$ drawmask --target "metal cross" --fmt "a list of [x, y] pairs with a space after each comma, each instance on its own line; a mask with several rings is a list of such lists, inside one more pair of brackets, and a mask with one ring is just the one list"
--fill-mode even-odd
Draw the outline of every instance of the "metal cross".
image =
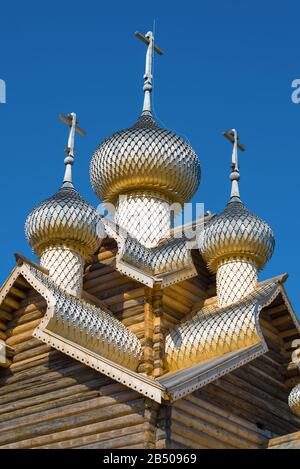
[[246, 150], [243, 145], [239, 143], [239, 137], [236, 130], [232, 129], [231, 131], [223, 132], [223, 136], [229, 140], [233, 144], [232, 153], [231, 171], [230, 178], [232, 182], [231, 197], [240, 197], [238, 182], [240, 178], [238, 162], [238, 156], [237, 149], [244, 151]]
[[63, 114], [59, 114], [59, 119], [70, 127], [70, 129], [67, 146], [64, 151], [70, 156], [74, 159], [75, 153], [74, 144], [75, 136], [75, 132], [82, 136], [86, 136], [86, 132], [77, 125], [79, 121], [77, 119], [76, 115], [73, 111], [72, 113], [68, 114], [68, 116], [64, 116]]
[[150, 94], [152, 90], [152, 57], [155, 50], [159, 55], [163, 55], [163, 51], [155, 45], [153, 33], [150, 31], [144, 36], [139, 32], [135, 32], [135, 36], [147, 45], [146, 59], [144, 79], [144, 88], [143, 86], [144, 94], [144, 98], [143, 113], [151, 113]]
[[72, 186], [72, 166], [74, 161], [75, 151], [74, 147], [75, 133], [77, 133], [82, 136], [86, 135], [85, 131], [78, 126], [78, 121], [75, 113], [72, 112], [67, 116], [60, 114], [59, 119], [70, 127], [70, 129], [67, 146], [64, 151], [68, 154], [64, 161], [66, 166], [64, 178], [63, 182], [65, 186]]

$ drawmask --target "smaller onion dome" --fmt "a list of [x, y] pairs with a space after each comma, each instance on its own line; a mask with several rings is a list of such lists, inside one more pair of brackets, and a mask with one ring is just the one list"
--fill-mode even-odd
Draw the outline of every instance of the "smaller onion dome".
[[290, 408], [293, 413], [299, 417], [300, 417], [300, 384], [299, 384], [295, 386], [291, 391], [288, 398], [288, 403]]
[[99, 245], [100, 240], [97, 232], [97, 224], [99, 221], [99, 216], [94, 208], [85, 201], [74, 187], [70, 185], [63, 185], [59, 191], [36, 207], [32, 211], [28, 216], [25, 223], [25, 230], [26, 236], [37, 256], [40, 256], [43, 248], [51, 244], [58, 244], [64, 242], [67, 244], [75, 246], [87, 255], [96, 251]]
[[245, 207], [240, 198], [238, 183], [240, 178], [237, 160], [237, 146], [244, 150], [244, 148], [238, 142], [237, 132], [234, 130], [224, 136], [231, 137], [233, 142], [232, 167], [230, 178], [232, 182], [232, 187], [230, 200], [223, 212], [211, 219], [207, 224], [204, 229], [203, 243], [201, 252], [210, 269], [215, 272], [220, 261], [223, 259], [231, 257], [247, 257], [253, 260], [260, 270], [271, 257], [274, 249], [275, 241], [273, 232], [267, 223], [251, 212]]
[[74, 159], [74, 135], [76, 130], [82, 135], [85, 133], [77, 126], [76, 113], [71, 113], [68, 117], [60, 116], [62, 120], [68, 124], [70, 128], [70, 132], [68, 145], [65, 151], [69, 154], [65, 159], [66, 170], [62, 187], [55, 194], [38, 205], [28, 216], [25, 223], [25, 233], [28, 240], [37, 256], [40, 257], [44, 248], [50, 245], [62, 244], [77, 249], [84, 255], [89, 255], [96, 251], [101, 240], [99, 227], [101, 229], [99, 215], [95, 209], [85, 201], [74, 187], [72, 181], [72, 167]]
[[275, 241], [273, 233], [271, 229], [267, 223], [249, 211], [244, 205], [239, 198], [233, 197], [229, 202], [223, 212], [212, 219], [207, 224], [204, 229], [204, 233], [202, 249], [202, 254], [208, 265], [211, 270], [215, 271], [220, 260], [225, 258], [239, 256], [247, 256], [255, 262], [260, 270], [271, 257], [274, 249]]

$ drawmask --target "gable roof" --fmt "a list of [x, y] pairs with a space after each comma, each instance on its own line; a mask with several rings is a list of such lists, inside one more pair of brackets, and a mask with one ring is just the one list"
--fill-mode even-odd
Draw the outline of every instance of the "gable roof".
[[194, 226], [188, 226], [189, 229], [184, 230], [185, 225], [181, 227], [181, 231], [176, 236], [176, 232], [173, 233], [174, 237], [164, 240], [157, 246], [153, 248], [147, 248], [108, 218], [103, 218], [102, 220], [108, 235], [117, 242], [118, 250], [116, 257], [116, 269], [131, 278], [138, 281], [147, 286], [153, 288], [155, 283], [160, 284], [161, 288], [165, 288], [169, 286], [190, 278], [197, 276], [197, 262], [195, 262], [195, 257], [199, 257], [201, 263], [202, 258], [199, 252], [195, 235], [195, 229], [201, 229], [202, 225], [199, 223]]

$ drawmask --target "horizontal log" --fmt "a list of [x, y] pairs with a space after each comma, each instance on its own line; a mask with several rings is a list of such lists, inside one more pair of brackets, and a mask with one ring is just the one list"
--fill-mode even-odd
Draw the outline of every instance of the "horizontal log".
[[[177, 284], [172, 286], [172, 290], [183, 297], [184, 297], [193, 304], [197, 302], [203, 298], [198, 296], [200, 295], [196, 295], [188, 290], [184, 288], [179, 284]], [[167, 288], [166, 291], [168, 290]]]
[[10, 313], [4, 310], [0, 310], [0, 320], [10, 321], [11, 320], [13, 316], [12, 313]]
[[45, 299], [41, 298], [40, 300], [33, 303], [28, 304], [25, 306], [14, 312], [14, 319], [22, 316], [28, 313], [39, 311], [44, 311], [44, 309], [47, 305]]
[[85, 285], [88, 281], [93, 279], [102, 277], [102, 276], [110, 273], [115, 271], [115, 263], [112, 263], [108, 265], [104, 265], [99, 263], [93, 265], [93, 270], [90, 270], [86, 269], [83, 280], [84, 284]]
[[271, 410], [271, 412], [266, 408], [259, 407], [253, 396], [251, 396], [251, 400], [245, 398], [244, 393], [242, 397], [237, 393], [235, 388], [230, 390], [231, 392], [224, 388], [224, 383], [222, 378], [221, 382], [215, 382], [207, 386], [201, 390], [201, 393], [204, 398], [212, 399], [215, 404], [220, 405], [238, 415], [254, 423], [258, 422], [264, 425], [266, 430], [268, 430], [277, 435], [288, 432], [295, 431], [295, 427], [274, 414]]
[[142, 287], [130, 291], [128, 292], [113, 296], [105, 299], [104, 302], [107, 305], [112, 305], [125, 302], [126, 300], [130, 300], [140, 298], [144, 299], [144, 287]]
[[290, 323], [291, 324], [293, 323], [290, 316], [291, 315], [285, 314], [284, 315], [272, 320], [272, 324], [275, 328], [276, 327], [288, 324]]
[[[78, 414], [95, 409], [103, 408], [107, 406], [112, 406], [118, 403], [129, 402], [138, 398], [140, 396], [136, 392], [129, 390], [114, 393], [110, 395], [101, 396], [101, 389], [99, 392], [99, 397], [92, 399], [87, 402], [82, 402], [78, 404], [70, 404], [64, 407], [63, 412], [64, 418], [69, 415]], [[0, 424], [0, 442], [3, 434], [4, 433], [14, 429], [30, 426], [61, 417], [61, 410], [54, 408], [47, 411], [39, 412], [33, 414], [29, 417], [18, 417], [7, 422]]]
[[99, 434], [106, 435], [108, 431], [110, 431], [122, 428], [127, 429], [130, 427], [138, 425], [144, 422], [143, 416], [138, 414], [130, 414], [122, 417], [113, 418], [109, 422], [105, 421], [98, 422], [87, 426], [83, 426], [68, 430], [62, 431], [52, 434], [39, 437], [34, 437], [30, 439], [8, 445], [7, 448], [17, 448], [21, 449], [30, 448], [46, 448], [53, 448], [57, 445], [61, 448], [72, 448], [81, 445], [96, 441], [94, 438]]
[[272, 396], [258, 388], [253, 388], [253, 386], [232, 374], [227, 374], [222, 380], [222, 386], [230, 391], [243, 398], [249, 402], [253, 402], [256, 406], [269, 411], [271, 414], [276, 415], [283, 420], [285, 420], [290, 423], [294, 423], [296, 426], [300, 424], [300, 418], [294, 417], [291, 413], [287, 403], [279, 399]]
[[60, 407], [66, 404], [71, 404], [73, 397], [76, 402], [79, 396], [86, 400], [95, 397], [99, 397], [99, 388], [109, 382], [109, 379], [100, 375], [100, 377], [95, 379], [88, 379], [81, 384], [74, 385], [54, 391], [15, 401], [9, 403], [1, 406], [0, 418], [0, 422], [2, 422], [16, 418], [36, 413], [36, 412], [48, 410], [55, 407]]
[[111, 280], [104, 283], [99, 283], [95, 286], [92, 288], [88, 287], [90, 288], [85, 287], [85, 290], [92, 294], [96, 295], [97, 296], [103, 291], [107, 291], [108, 289], [128, 283], [129, 279], [126, 277], [121, 277], [119, 273], [117, 271], [116, 274], [115, 278]]
[[139, 305], [126, 309], [114, 314], [114, 316], [118, 319], [123, 322], [124, 319], [127, 319], [138, 315], [142, 313], [143, 311], [143, 306], [139, 304]]
[[177, 434], [173, 432], [172, 434], [172, 438], [170, 442], [170, 448], [175, 449], [191, 449], [189, 448], [196, 449], [207, 449], [203, 447], [200, 447], [197, 445], [191, 447], [187, 446], [188, 443], [185, 437], [183, 436], [177, 435]]
[[[178, 421], [173, 416], [171, 427], [171, 434], [176, 433], [177, 435], [184, 436], [189, 447], [198, 448], [221, 449], [228, 449], [228, 446], [213, 438], [206, 435], [201, 432], [199, 432], [180, 421]], [[190, 444], [193, 443], [193, 446]]]
[[[100, 425], [97, 426], [100, 427], [95, 434], [90, 434], [86, 436], [78, 436], [83, 434], [83, 427], [81, 427], [81, 432], [77, 432], [78, 437], [71, 440], [55, 443], [43, 445], [43, 449], [52, 449], [57, 448], [61, 449], [80, 448], [80, 447], [106, 441], [113, 442], [123, 436], [124, 438], [133, 434], [137, 434], [143, 437], [144, 427], [143, 417], [139, 415], [127, 415], [123, 420], [123, 427], [114, 428], [114, 419], [104, 423], [100, 422], [103, 428], [102, 433]], [[135, 422], [131, 425], [131, 421]], [[133, 443], [131, 439], [129, 443]], [[90, 428], [88, 433], [91, 433]], [[118, 446], [120, 440], [118, 440]], [[123, 441], [127, 441], [127, 439]]]
[[11, 294], [17, 297], [18, 298], [22, 299], [26, 298], [27, 294], [27, 293], [16, 287], [12, 287], [10, 290], [10, 294]]
[[118, 438], [114, 438], [110, 440], [106, 440], [103, 442], [95, 443], [90, 445], [86, 445], [79, 447], [82, 449], [117, 449], [128, 448], [128, 447], [137, 449], [138, 448], [144, 448], [144, 437], [143, 433], [139, 432], [139, 433]]
[[35, 329], [40, 323], [42, 321], [39, 319], [35, 319], [37, 320], [30, 321], [24, 324], [19, 325], [15, 327], [9, 329], [8, 328], [6, 332], [8, 337], [12, 337], [21, 334], [26, 331]]
[[51, 346], [45, 345], [47, 344], [43, 344], [38, 347], [32, 348], [23, 352], [16, 354], [13, 359], [13, 363], [19, 362], [42, 354], [51, 350]]
[[187, 406], [182, 406], [180, 409], [178, 405], [172, 409], [172, 419], [185, 425], [189, 428], [195, 430], [195, 432], [199, 432], [200, 435], [204, 434], [205, 435], [212, 439], [212, 448], [243, 448], [241, 449], [250, 448], [255, 448], [258, 446], [242, 439], [228, 431], [201, 419], [199, 410], [194, 406], [194, 410], [198, 412], [193, 416], [181, 409]]
[[176, 310], [178, 310], [183, 313], [186, 314], [190, 311], [190, 308], [182, 304], [170, 297], [165, 294], [164, 293], [163, 299], [163, 303], [167, 305], [168, 307], [173, 308]]
[[82, 367], [81, 363], [75, 362], [75, 364], [56, 371], [48, 370], [48, 373], [32, 377], [22, 381], [22, 386], [21, 390], [18, 382], [10, 384], [0, 388], [0, 405], [6, 403], [15, 401], [27, 397], [44, 393], [53, 390], [58, 389], [87, 380], [86, 377], [95, 377], [95, 371], [87, 367]]
[[22, 333], [9, 337], [6, 342], [8, 345], [13, 346], [20, 343], [25, 341], [29, 339], [28, 338], [32, 337], [32, 334], [34, 330], [34, 327], [32, 330], [32, 328]]
[[287, 312], [287, 309], [285, 304], [279, 304], [281, 305], [266, 308], [265, 311], [270, 315], [278, 314], [279, 313], [283, 312]]
[[32, 312], [31, 312], [15, 318], [14, 320], [9, 323], [9, 327], [10, 329], [16, 326], [18, 326], [29, 322], [37, 319], [43, 317], [44, 313], [43, 311], [37, 310]]
[[[224, 430], [229, 433], [224, 433], [224, 441], [231, 440], [233, 445], [240, 447], [246, 447], [250, 444], [257, 446], [261, 445], [266, 441], [266, 437], [259, 435], [255, 432], [248, 429], [243, 425], [235, 421], [233, 421], [221, 415], [212, 412], [211, 410], [201, 406], [201, 401], [193, 398], [190, 400], [183, 399], [175, 402], [175, 407], [191, 415], [194, 419], [206, 421], [207, 423]], [[218, 433], [214, 434], [214, 427], [212, 427], [212, 433], [215, 437]]]
[[164, 297], [170, 298], [175, 301], [179, 303], [184, 306], [190, 310], [194, 302], [185, 297], [180, 293], [179, 293], [172, 287], [167, 288], [169, 289], [164, 290]]
[[35, 338], [32, 338], [20, 344], [14, 346], [14, 350], [16, 355], [27, 350], [33, 349], [40, 346], [42, 344], [40, 340]]
[[116, 280], [120, 278], [124, 278], [120, 273], [114, 270], [111, 272], [101, 276], [101, 280], [100, 278], [96, 277], [88, 281], [84, 281], [84, 289], [89, 292], [93, 292], [92, 291], [95, 287], [100, 287], [106, 284], [109, 284], [112, 280]]
[[118, 250], [115, 248], [116, 249], [109, 250], [103, 251], [105, 252], [100, 252], [97, 257], [99, 262], [103, 262], [102, 261], [116, 256]]
[[5, 362], [0, 363], [0, 368], [8, 368], [10, 367], [12, 362], [11, 360], [7, 358]]
[[269, 448], [275, 446], [286, 443], [294, 441], [299, 441], [300, 439], [300, 431], [297, 431], [297, 432], [272, 439], [269, 442], [268, 446]]
[[86, 404], [87, 411], [79, 414], [72, 414], [68, 416], [59, 416], [54, 420], [41, 422], [37, 425], [33, 425], [29, 419], [27, 427], [15, 428], [12, 430], [8, 430], [0, 435], [0, 447], [9, 443], [25, 440], [34, 437], [54, 433], [59, 431], [82, 426], [105, 420], [109, 420], [113, 418], [131, 414], [134, 412], [141, 412], [144, 407], [143, 399], [139, 399], [125, 403], [121, 403], [113, 405], [101, 406], [100, 399], [97, 408], [93, 408], [90, 400]]
[[38, 356], [27, 359], [20, 362], [14, 363], [11, 366], [11, 371], [14, 372], [18, 372], [26, 370], [36, 366], [41, 363], [45, 363], [48, 362], [49, 356], [53, 356], [51, 355], [56, 351], [52, 350], [49, 352], [45, 353]]
[[109, 308], [113, 313], [117, 313], [124, 310], [140, 305], [143, 310], [144, 300], [143, 298], [137, 298], [133, 300], [127, 300], [120, 304], [111, 305]]
[[6, 305], [14, 309], [17, 309], [17, 311], [20, 307], [20, 303], [10, 296], [9, 295], [5, 297], [3, 301]]
[[266, 431], [258, 428], [257, 425], [248, 420], [243, 418], [236, 415], [230, 410], [214, 404], [208, 400], [199, 397], [200, 392], [199, 390], [196, 397], [195, 394], [191, 394], [185, 397], [185, 401], [186, 400], [192, 403], [205, 409], [212, 414], [215, 414], [223, 418], [229, 425], [233, 424], [235, 429], [240, 427], [243, 431], [245, 430], [248, 439], [254, 443], [259, 444], [265, 441], [269, 437], [269, 433]]

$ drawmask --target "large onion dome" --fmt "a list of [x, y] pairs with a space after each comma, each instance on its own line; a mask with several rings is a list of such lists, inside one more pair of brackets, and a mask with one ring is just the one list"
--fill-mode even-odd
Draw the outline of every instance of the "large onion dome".
[[222, 213], [216, 216], [205, 225], [204, 232], [203, 243], [201, 252], [209, 267], [213, 271], [215, 271], [219, 262], [223, 258], [245, 256], [250, 258], [257, 264], [258, 268], [262, 268], [272, 255], [274, 248], [275, 241], [273, 233], [271, 229], [267, 223], [249, 211], [244, 205], [239, 198], [235, 197], [230, 200]]
[[98, 197], [105, 202], [115, 202], [119, 194], [124, 194], [136, 190], [148, 190], [164, 194], [169, 199], [173, 202], [183, 203], [189, 200], [197, 190], [200, 180], [200, 165], [196, 153], [184, 139], [173, 132], [159, 127], [150, 113], [142, 115], [131, 128], [117, 132], [104, 140], [97, 148], [93, 156], [90, 167], [90, 177], [93, 188]]
[[25, 232], [28, 240], [38, 257], [46, 246], [64, 243], [68, 245], [73, 245], [86, 254], [96, 251], [99, 245], [99, 237], [97, 233], [97, 225], [99, 217], [95, 209], [85, 201], [71, 183], [65, 182], [58, 192], [38, 205], [28, 216], [25, 223]]

